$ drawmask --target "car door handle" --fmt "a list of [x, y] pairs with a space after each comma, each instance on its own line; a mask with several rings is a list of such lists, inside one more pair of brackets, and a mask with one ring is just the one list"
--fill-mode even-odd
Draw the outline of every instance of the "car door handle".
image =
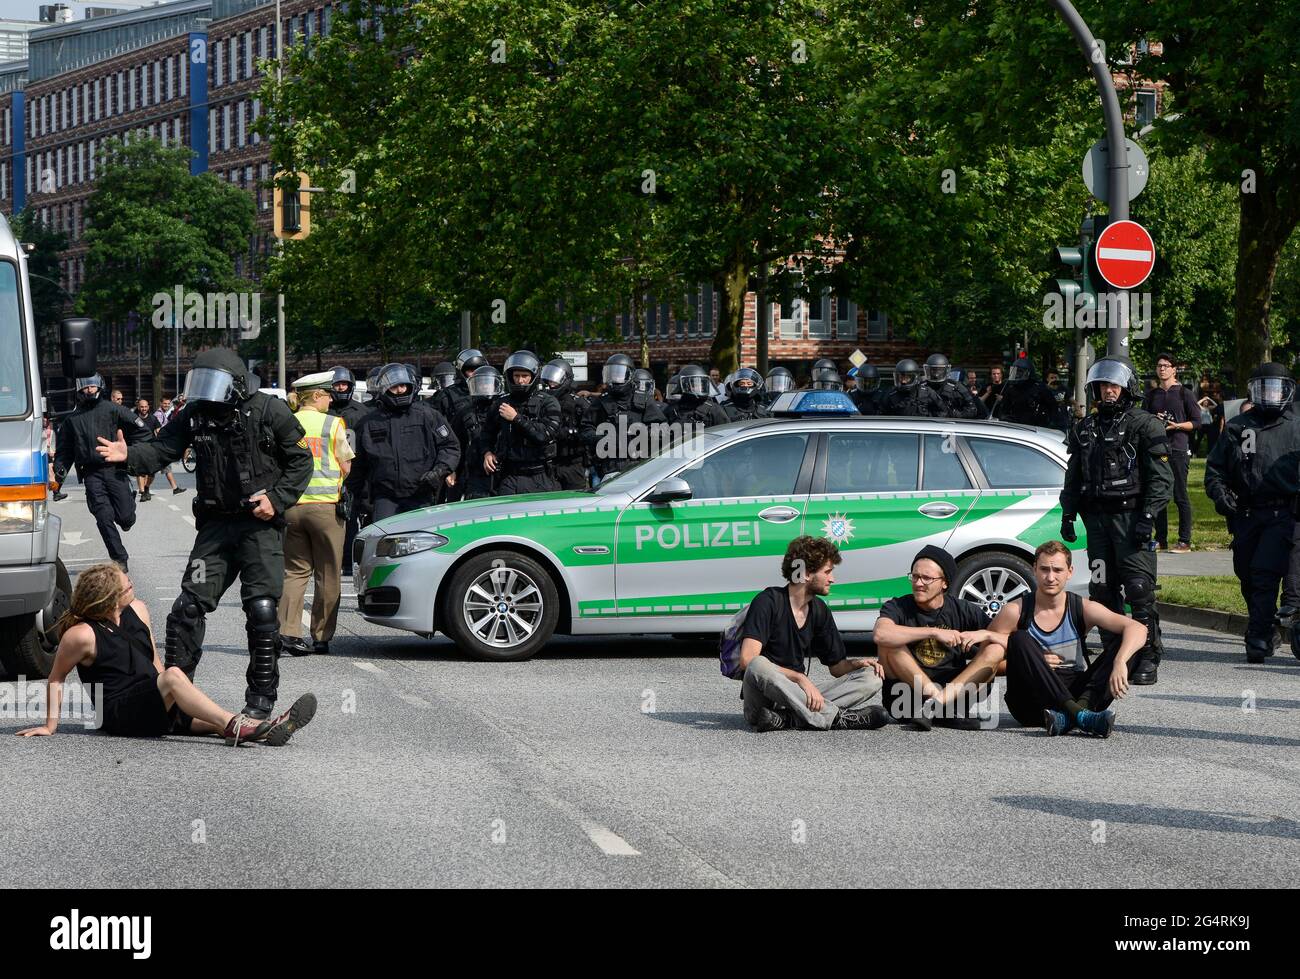
[[918, 512], [928, 517], [939, 519], [950, 517], [958, 512], [959, 508], [953, 504], [946, 502], [931, 502], [918, 507]]
[[792, 507], [779, 505], [766, 508], [758, 514], [759, 518], [769, 522], [778, 523], [784, 523], [798, 518], [800, 511]]

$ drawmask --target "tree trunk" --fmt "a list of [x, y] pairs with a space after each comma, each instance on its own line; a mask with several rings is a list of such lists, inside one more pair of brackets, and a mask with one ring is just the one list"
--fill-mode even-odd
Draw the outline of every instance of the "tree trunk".
[[[164, 365], [167, 333], [163, 330], [153, 329], [147, 318], [142, 316], [137, 326], [137, 330], [148, 330], [150, 334], [150, 365], [152, 373], [152, 387], [151, 406], [156, 409], [162, 398]], [[177, 327], [173, 329], [176, 334], [176, 342], [180, 343], [180, 331]], [[137, 390], [137, 399], [141, 394]]]
[[1296, 215], [1279, 205], [1279, 185], [1261, 174], [1254, 193], [1241, 194], [1238, 248], [1235, 281], [1234, 328], [1236, 346], [1236, 369], [1235, 386], [1239, 394], [1244, 394], [1244, 383], [1256, 366], [1271, 359], [1270, 313], [1273, 286], [1280, 253], [1296, 224]]
[[749, 277], [749, 267], [743, 250], [738, 245], [716, 283], [718, 296], [718, 325], [710, 353], [711, 366], [716, 367], [724, 377], [737, 369], [737, 352], [739, 340], [742, 334], [745, 296]]
[[644, 303], [644, 289], [639, 286], [633, 301], [633, 312], [635, 325], [640, 341], [642, 367], [648, 370], [650, 366], [650, 360]]

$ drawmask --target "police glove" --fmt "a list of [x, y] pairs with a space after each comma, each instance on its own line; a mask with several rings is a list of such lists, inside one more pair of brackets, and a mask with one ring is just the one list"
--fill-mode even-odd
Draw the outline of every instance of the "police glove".
[[1236, 515], [1238, 510], [1238, 500], [1236, 494], [1230, 490], [1225, 490], [1222, 496], [1214, 501], [1215, 510], [1220, 515], [1225, 517], [1231, 517]]
[[1134, 541], [1139, 545], [1145, 545], [1151, 541], [1154, 526], [1154, 520], [1151, 514], [1144, 512], [1134, 524]]
[[1076, 517], [1072, 514], [1064, 514], [1062, 520], [1060, 531], [1062, 539], [1067, 542], [1076, 542], [1077, 536], [1074, 527]]
[[436, 491], [442, 486], [447, 475], [449, 475], [449, 470], [442, 466], [438, 466], [422, 475], [419, 483], [426, 488], [431, 490]]

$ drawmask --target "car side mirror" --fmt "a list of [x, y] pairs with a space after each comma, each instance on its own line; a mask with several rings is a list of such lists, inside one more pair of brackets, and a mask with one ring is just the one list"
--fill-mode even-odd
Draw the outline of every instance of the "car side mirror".
[[684, 479], [674, 477], [663, 480], [654, 486], [650, 493], [645, 497], [645, 501], [652, 504], [658, 504], [669, 503], [673, 501], [690, 499], [693, 494], [691, 487]]
[[62, 320], [60, 324], [60, 336], [63, 376], [69, 378], [87, 377], [93, 375], [96, 370], [97, 341], [94, 320], [84, 317], [75, 317]]

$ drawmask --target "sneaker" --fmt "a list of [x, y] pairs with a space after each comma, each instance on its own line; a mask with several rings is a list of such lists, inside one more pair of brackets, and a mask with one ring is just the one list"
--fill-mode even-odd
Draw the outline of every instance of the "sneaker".
[[936, 703], [933, 698], [926, 698], [919, 710], [910, 720], [913, 725], [919, 730], [926, 731], [932, 730], [935, 720]]
[[313, 718], [317, 708], [317, 700], [313, 694], [307, 693], [296, 700], [289, 710], [276, 719], [270, 726], [265, 738], [268, 744], [278, 747], [283, 746], [297, 730], [307, 725]]
[[281, 635], [281, 644], [282, 652], [286, 653], [292, 656], [303, 656], [310, 655], [313, 651], [313, 646], [301, 637]]
[[1167, 543], [1163, 542], [1156, 542], [1153, 548], [1157, 551], [1168, 551], [1169, 549]]
[[754, 730], [761, 733], [794, 728], [793, 718], [784, 711], [771, 708], [765, 708], [758, 719], [753, 725]]
[[1191, 547], [1190, 543], [1180, 541], [1170, 549], [1171, 553], [1182, 554], [1191, 553]]
[[234, 715], [222, 733], [227, 745], [233, 747], [242, 742], [258, 741], [266, 736], [271, 727], [270, 722], [249, 717], [243, 713]]
[[313, 641], [313, 653], [316, 655], [330, 655], [330, 649], [328, 641]]
[[843, 729], [850, 730], [854, 729], [869, 730], [879, 729], [887, 724], [889, 719], [888, 712], [881, 706], [875, 704], [861, 710], [841, 710], [831, 725], [832, 729]]
[[1085, 733], [1095, 737], [1108, 738], [1114, 727], [1116, 716], [1114, 711], [1108, 710], [1099, 712], [1087, 710], [1083, 710], [1078, 713], [1076, 720], [1079, 728]]
[[60, 491], [55, 491], [53, 494], [53, 500], [57, 502], [67, 498], [68, 494]]
[[1074, 728], [1074, 722], [1066, 713], [1048, 708], [1044, 710], [1043, 723], [1047, 736], [1061, 736]]
[[939, 716], [934, 719], [935, 726], [956, 730], [974, 731], [983, 728], [983, 723], [979, 717], [947, 717]]
[[187, 488], [178, 486], [178, 487], [173, 488], [173, 495], [178, 495], [186, 492]]
[[140, 494], [138, 498], [139, 502], [144, 502], [148, 501], [152, 499], [152, 494], [147, 491], [141, 494]]

